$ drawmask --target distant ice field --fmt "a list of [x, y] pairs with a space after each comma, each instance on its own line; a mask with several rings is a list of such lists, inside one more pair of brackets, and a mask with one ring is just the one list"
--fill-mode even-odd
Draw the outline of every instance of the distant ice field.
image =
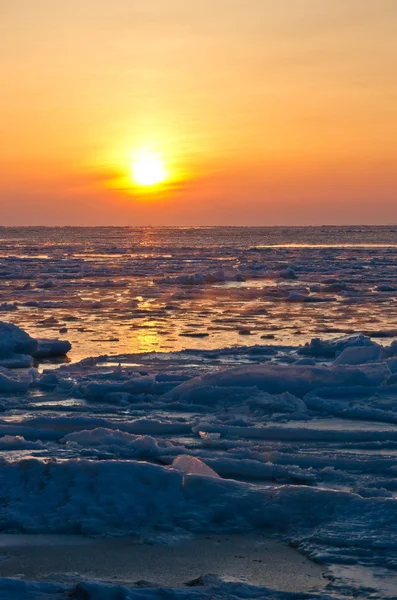
[[326, 338], [347, 333], [361, 331], [374, 335], [384, 342], [397, 336], [396, 284], [397, 254], [397, 226], [384, 227], [149, 228], [0, 228], [0, 316], [22, 327], [36, 337], [65, 337], [73, 343], [70, 359], [79, 360], [90, 355], [182, 350], [186, 348], [211, 349], [234, 345], [263, 343], [263, 335], [267, 344], [297, 345], [316, 337]]

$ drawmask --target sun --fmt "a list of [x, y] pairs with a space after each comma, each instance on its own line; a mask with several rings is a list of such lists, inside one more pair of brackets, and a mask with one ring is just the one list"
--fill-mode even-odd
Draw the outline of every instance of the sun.
[[152, 151], [147, 150], [143, 150], [138, 152], [132, 162], [132, 178], [136, 185], [141, 186], [154, 186], [162, 183], [167, 180], [168, 174], [162, 157], [158, 154]]

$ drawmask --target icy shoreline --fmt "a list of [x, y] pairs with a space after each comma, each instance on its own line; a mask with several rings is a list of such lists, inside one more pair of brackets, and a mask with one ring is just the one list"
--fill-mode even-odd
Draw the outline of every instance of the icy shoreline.
[[166, 587], [170, 588], [199, 587], [202, 576], [207, 576], [208, 581], [232, 581], [284, 591], [302, 592], [324, 585], [321, 567], [316, 565], [288, 546], [262, 536], [232, 534], [199, 535], [185, 539], [163, 539], [162, 543], [148, 544], [133, 538], [94, 539], [81, 536], [0, 535], [0, 560], [2, 564], [2, 574], [12, 579], [22, 572], [25, 579], [45, 582], [63, 580], [71, 586], [88, 579], [98, 583], [145, 588]]

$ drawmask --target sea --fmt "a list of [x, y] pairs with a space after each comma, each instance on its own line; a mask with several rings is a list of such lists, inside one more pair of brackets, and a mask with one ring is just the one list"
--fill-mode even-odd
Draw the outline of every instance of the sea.
[[397, 598], [397, 225], [384, 226], [249, 227], [0, 227], [0, 536], [79, 536], [83, 539], [135, 539], [144, 544], [167, 546], [209, 535], [269, 536], [322, 568], [323, 581], [295, 590], [261, 586], [249, 579], [203, 573], [197, 587], [176, 588], [105, 578], [92, 578], [69, 572], [46, 574], [31, 581], [22, 568], [7, 569], [8, 546], [0, 540], [0, 598], [16, 600], [55, 600], [72, 597], [96, 600], [178, 598], [260, 598], [295, 599]]

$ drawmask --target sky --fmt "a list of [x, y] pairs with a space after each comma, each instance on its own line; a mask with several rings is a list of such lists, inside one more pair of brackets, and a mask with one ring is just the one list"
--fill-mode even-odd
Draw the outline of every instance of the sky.
[[[397, 223], [397, 0], [209, 0], [0, 0], [0, 225], [251, 225], [384, 224]], [[164, 182], [142, 187], [134, 180], [134, 161], [143, 151], [157, 157], [167, 175]]]

